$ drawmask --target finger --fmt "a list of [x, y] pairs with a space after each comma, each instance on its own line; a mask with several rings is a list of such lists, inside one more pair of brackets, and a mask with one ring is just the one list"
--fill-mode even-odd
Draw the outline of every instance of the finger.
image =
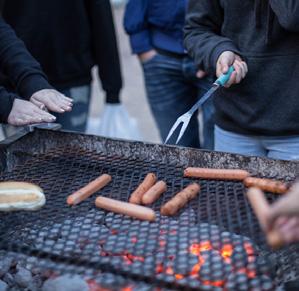
[[237, 81], [236, 80], [237, 75], [236, 71], [234, 71], [231, 76], [229, 80], [226, 84], [225, 87], [228, 88]]
[[57, 104], [55, 99], [49, 98], [46, 105], [49, 110], [55, 112], [59, 113], [63, 113], [66, 111], [58, 104]]
[[31, 98], [30, 101], [32, 103], [38, 107], [43, 110], [46, 108], [44, 104], [43, 103], [39, 101], [34, 98]]
[[62, 94], [62, 95], [66, 100], [67, 101], [72, 103], [75, 101], [73, 99]]
[[43, 121], [47, 120], [47, 122], [52, 122], [56, 120], [56, 117], [53, 115], [47, 112], [43, 111], [38, 108], [35, 108], [34, 111], [34, 115], [39, 118], [40, 118], [42, 122]]
[[53, 94], [51, 98], [54, 102], [54, 99], [57, 104], [62, 105], [69, 106], [69, 107], [73, 105], [73, 100], [64, 96], [65, 95], [59, 94]]
[[245, 78], [246, 74], [247, 76], [248, 71], [248, 67], [246, 63], [247, 62], [241, 62], [242, 66], [242, 67], [244, 74], [243, 78]]
[[52, 103], [56, 105], [58, 107], [63, 110], [63, 112], [67, 111], [71, 111], [72, 109], [73, 103], [70, 102], [65, 99], [63, 95], [52, 95], [50, 99]]
[[236, 78], [235, 83], [240, 83], [242, 78], [242, 72], [240, 64], [238, 61], [236, 61], [233, 66], [234, 66], [234, 67], [236, 74]]
[[299, 229], [299, 225], [298, 218], [294, 217], [292, 218], [290, 218], [284, 225], [283, 224], [279, 230], [285, 242], [286, 241], [288, 243], [292, 243], [297, 236]]

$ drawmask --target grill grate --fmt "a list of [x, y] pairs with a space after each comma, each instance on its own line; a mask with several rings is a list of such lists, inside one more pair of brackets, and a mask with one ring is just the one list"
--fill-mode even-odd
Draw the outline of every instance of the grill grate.
[[[0, 248], [30, 256], [48, 259], [58, 263], [64, 263], [71, 266], [75, 265], [120, 275], [136, 280], [173, 288], [208, 288], [223, 287], [233, 290], [253, 288], [271, 290], [276, 274], [273, 274], [273, 260], [269, 263], [269, 254], [274, 255], [267, 248], [258, 224], [244, 195], [245, 188], [242, 183], [229, 181], [213, 181], [193, 179], [201, 184], [201, 191], [199, 197], [191, 201], [177, 216], [170, 218], [158, 215], [156, 222], [152, 223], [130, 219], [126, 217], [96, 209], [94, 205], [96, 194], [79, 205], [71, 208], [66, 205], [66, 196], [104, 173], [110, 174], [114, 180], [99, 193], [104, 196], [120, 200], [127, 201], [129, 196], [148, 172], [155, 172], [159, 178], [167, 182], [168, 190], [152, 207], [158, 214], [162, 203], [166, 202], [176, 193], [190, 183], [190, 179], [182, 178], [183, 167], [173, 163], [165, 164], [158, 161], [151, 161], [114, 155], [110, 156], [76, 147], [69, 148], [61, 147], [43, 154], [35, 154], [14, 168], [12, 172], [4, 172], [1, 176], [1, 180], [27, 181], [38, 184], [44, 189], [47, 199], [46, 205], [37, 212], [24, 212], [0, 214]], [[274, 195], [268, 194], [270, 200], [274, 199]], [[295, 249], [292, 253], [299, 259]]]

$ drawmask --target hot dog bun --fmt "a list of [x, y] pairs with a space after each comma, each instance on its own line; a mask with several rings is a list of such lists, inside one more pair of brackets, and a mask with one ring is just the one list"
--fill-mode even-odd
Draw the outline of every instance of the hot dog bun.
[[31, 211], [36, 210], [40, 208], [44, 205], [46, 201], [45, 196], [42, 189], [39, 187], [37, 185], [25, 182], [0, 182], [0, 211], [28, 210]]

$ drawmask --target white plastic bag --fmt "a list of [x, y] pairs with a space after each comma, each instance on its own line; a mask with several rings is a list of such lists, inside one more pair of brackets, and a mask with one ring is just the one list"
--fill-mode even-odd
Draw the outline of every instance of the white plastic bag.
[[136, 119], [130, 116], [127, 111], [125, 107], [121, 104], [112, 104], [106, 103], [101, 116], [99, 125], [98, 130], [94, 131], [88, 131], [91, 133], [95, 133], [102, 136], [114, 138], [119, 138], [131, 140], [137, 140], [141, 141], [142, 137], [140, 132], [138, 128]]

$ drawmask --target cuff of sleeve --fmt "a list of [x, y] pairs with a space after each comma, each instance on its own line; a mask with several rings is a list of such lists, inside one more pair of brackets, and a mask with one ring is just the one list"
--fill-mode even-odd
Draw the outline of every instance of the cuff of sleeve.
[[53, 88], [48, 82], [46, 78], [42, 75], [38, 74], [33, 74], [35, 75], [30, 75], [25, 78], [22, 82], [21, 86], [19, 88], [18, 92], [23, 99], [29, 100], [32, 95], [36, 92], [45, 89], [53, 89]]
[[7, 95], [9, 96], [5, 96], [5, 98], [0, 98], [0, 104], [1, 102], [0, 111], [0, 123], [7, 123], [7, 120], [9, 115], [11, 111], [13, 106], [14, 100], [17, 97], [12, 94]]
[[146, 30], [130, 35], [130, 41], [132, 49], [132, 52], [135, 54], [139, 54], [150, 50], [153, 49], [152, 45], [151, 45], [149, 33], [147, 30]]
[[216, 67], [218, 59], [223, 52], [226, 51], [231, 51], [241, 56], [240, 52], [231, 41], [222, 41], [224, 42], [220, 42], [212, 51], [210, 57], [210, 64], [213, 70], [213, 72], [216, 72]]
[[113, 93], [109, 92], [108, 94], [107, 92], [106, 99], [106, 103], [113, 104], [117, 104], [121, 103], [120, 100], [119, 93]]

